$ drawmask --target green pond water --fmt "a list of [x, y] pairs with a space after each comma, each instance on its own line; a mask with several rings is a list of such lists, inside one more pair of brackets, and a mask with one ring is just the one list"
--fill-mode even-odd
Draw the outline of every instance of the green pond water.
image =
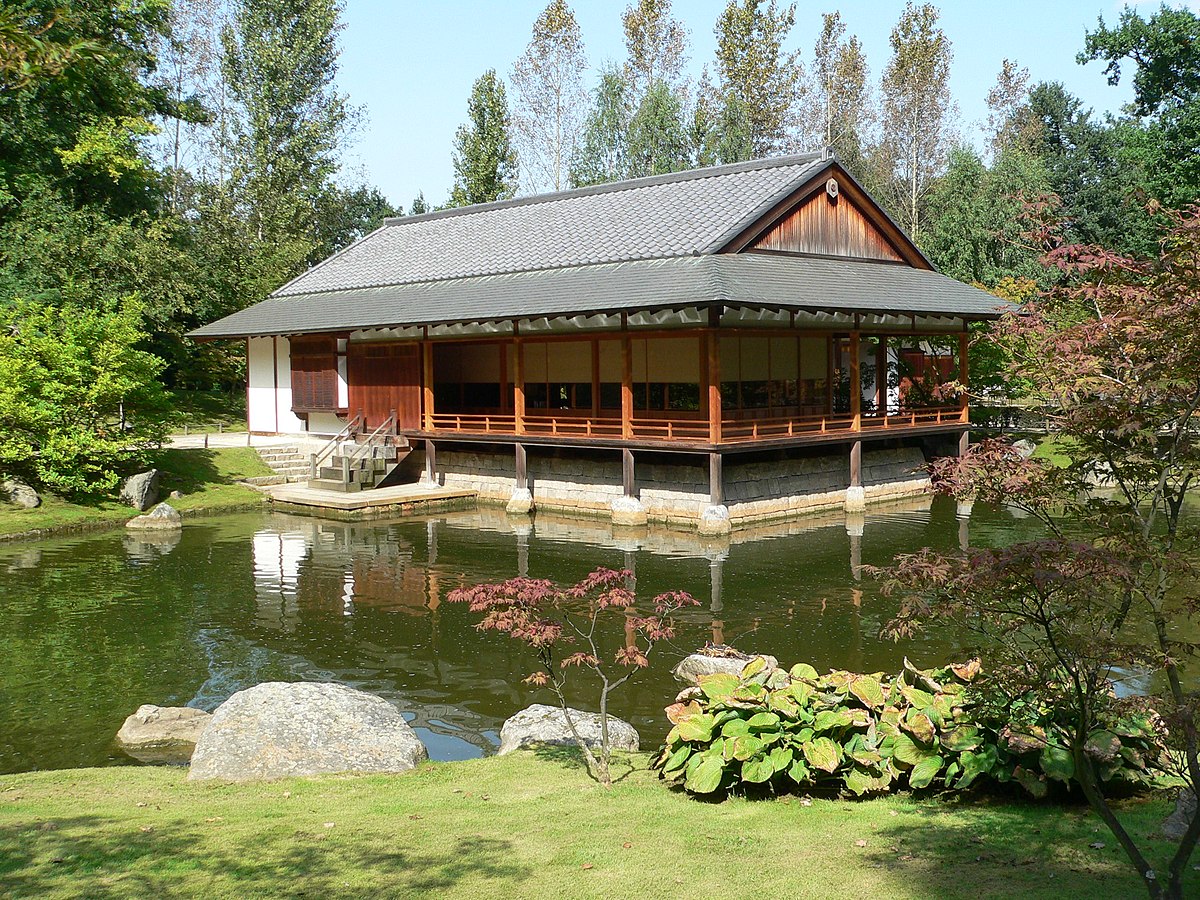
[[[501, 635], [476, 631], [477, 616], [444, 598], [454, 587], [523, 574], [571, 583], [599, 565], [633, 568], [642, 598], [667, 589], [687, 589], [703, 604], [686, 612], [674, 642], [656, 648], [650, 668], [614, 696], [613, 713], [632, 722], [650, 747], [666, 732], [662, 709], [678, 690], [669, 670], [684, 654], [713, 640], [794, 662], [864, 671], [896, 670], [906, 655], [921, 667], [945, 663], [963, 653], [955, 634], [935, 633], [897, 644], [878, 637], [894, 608], [859, 567], [888, 564], [896, 555], [928, 546], [1001, 545], [1035, 533], [1036, 525], [1005, 510], [976, 509], [968, 525], [956, 519], [952, 502], [926, 501], [870, 512], [856, 523], [842, 516], [798, 521], [712, 542], [665, 529], [616, 535], [606, 523], [540, 516], [522, 526], [497, 513], [476, 512], [353, 524], [264, 512], [188, 521], [182, 535], [151, 543], [117, 531], [0, 546], [0, 772], [129, 763], [111, 744], [124, 718], [143, 703], [213, 708], [235, 691], [265, 680], [335, 680], [381, 695], [404, 711], [437, 760], [466, 758], [492, 752], [503, 720], [532, 702], [552, 702], [549, 694], [520, 683], [534, 667], [525, 647]], [[592, 707], [595, 695], [578, 677], [577, 704]], [[612, 647], [623, 640], [619, 625], [612, 625]]]

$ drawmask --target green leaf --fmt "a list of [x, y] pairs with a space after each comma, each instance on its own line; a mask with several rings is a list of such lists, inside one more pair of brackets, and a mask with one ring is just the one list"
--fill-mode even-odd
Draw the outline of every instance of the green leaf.
[[1013, 776], [1032, 796], [1039, 799], [1045, 797], [1048, 792], [1048, 787], [1044, 778], [1019, 765], [1014, 771]]
[[933, 694], [908, 685], [903, 685], [900, 689], [901, 693], [911, 706], [920, 709], [930, 706], [933, 702]]
[[748, 720], [741, 718], [734, 718], [724, 724], [721, 731], [722, 735], [727, 738], [732, 738], [750, 734]]
[[899, 734], [893, 740], [891, 755], [897, 762], [907, 767], [914, 766], [934, 753], [930, 750], [919, 746], [906, 734]]
[[826, 737], [819, 737], [804, 744], [801, 748], [805, 758], [812, 768], [818, 769], [832, 774], [840, 766], [841, 752], [839, 746], [832, 740]]
[[760, 783], [765, 782], [771, 778], [775, 771], [773, 764], [769, 757], [758, 756], [747, 760], [742, 764], [741, 777], [743, 781], [751, 783]]
[[874, 709], [882, 708], [885, 701], [882, 685], [878, 678], [867, 675], [852, 677], [849, 686], [850, 692], [869, 708]]
[[723, 762], [720, 757], [710, 757], [704, 759], [694, 770], [690, 771], [685, 783], [686, 789], [694, 793], [706, 794], [715, 792], [720, 786], [725, 769]]
[[768, 699], [768, 707], [773, 711], [783, 716], [790, 718], [795, 718], [799, 711], [799, 705], [787, 692], [781, 691], [773, 691]]
[[680, 720], [676, 726], [679, 736], [686, 741], [701, 742], [709, 742], [712, 738], [712, 733], [715, 722], [714, 717], [710, 714], [703, 713], [688, 716]]
[[727, 700], [738, 686], [739, 682], [736, 676], [728, 673], [715, 673], [700, 676], [698, 680], [699, 686], [706, 698], [716, 701]]
[[858, 796], [885, 789], [890, 782], [890, 776], [877, 776], [863, 768], [855, 766], [846, 773], [843, 780], [847, 790]]
[[935, 727], [931, 719], [923, 713], [910, 709], [901, 725], [902, 728], [923, 744], [929, 744], [933, 742], [936, 735]]
[[783, 747], [774, 747], [769, 754], [770, 761], [776, 773], [785, 771], [792, 765], [795, 756], [794, 752], [791, 748]]
[[689, 758], [692, 754], [692, 748], [685, 744], [677, 749], [668, 757], [663, 765], [662, 770], [665, 773], [670, 773], [683, 768]]
[[1085, 745], [1085, 753], [1102, 762], [1109, 762], [1116, 758], [1121, 747], [1121, 741], [1117, 735], [1107, 730], [1097, 730], [1090, 734]]
[[1070, 782], [1075, 773], [1075, 766], [1071, 751], [1064, 747], [1048, 744], [1041, 752], [1039, 761], [1042, 771], [1048, 777], [1066, 783]]
[[803, 784], [810, 781], [810, 771], [805, 763], [801, 759], [796, 759], [788, 769], [788, 777], [797, 784]]
[[732, 758], [740, 761], [744, 761], [761, 752], [764, 746], [763, 742], [756, 737], [748, 735], [733, 738], [731, 742], [732, 746]]
[[740, 677], [743, 681], [752, 678], [765, 670], [767, 664], [764, 656], [757, 656], [745, 664], [740, 673]]
[[811, 680], [817, 678], [817, 671], [811, 665], [800, 663], [791, 667], [789, 674], [795, 679], [806, 679]]
[[957, 727], [941, 736], [941, 743], [946, 749], [957, 752], [977, 749], [982, 743], [979, 729], [974, 726], [965, 725]]
[[817, 714], [812, 726], [815, 732], [819, 733], [850, 725], [853, 721], [853, 717], [850, 711], [843, 708], [832, 710], [825, 710]]
[[927, 787], [941, 770], [944, 762], [941, 756], [933, 755], [920, 760], [909, 773], [909, 786], [914, 789], [921, 789]]
[[753, 730], [762, 730], [776, 727], [780, 724], [780, 720], [779, 716], [771, 712], [763, 712], [753, 715], [747, 722], [749, 728]]

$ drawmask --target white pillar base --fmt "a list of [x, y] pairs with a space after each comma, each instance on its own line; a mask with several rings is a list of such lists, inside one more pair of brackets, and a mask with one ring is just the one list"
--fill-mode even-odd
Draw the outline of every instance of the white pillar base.
[[845, 511], [849, 513], [859, 513], [864, 512], [866, 507], [865, 500], [865, 489], [861, 486], [851, 486], [846, 489], [845, 495], [844, 506]]
[[731, 523], [728, 507], [724, 505], [710, 505], [703, 510], [698, 525], [698, 533], [702, 535], [723, 535], [731, 533]]
[[438, 481], [429, 477], [427, 473], [423, 473], [420, 478], [417, 485], [419, 489], [428, 490], [435, 490], [440, 489], [441, 486]]
[[963, 519], [970, 518], [973, 508], [974, 500], [959, 500], [956, 504], [956, 517]]
[[845, 523], [845, 529], [848, 536], [855, 537], [862, 537], [865, 530], [865, 516], [861, 513], [851, 513], [846, 516]]
[[612, 518], [612, 524], [616, 526], [645, 526], [648, 520], [646, 510], [637, 497], [622, 496], [613, 500], [611, 504]]
[[531, 491], [527, 488], [518, 488], [514, 490], [506, 507], [506, 513], [513, 515], [528, 515], [534, 510], [534, 501]]

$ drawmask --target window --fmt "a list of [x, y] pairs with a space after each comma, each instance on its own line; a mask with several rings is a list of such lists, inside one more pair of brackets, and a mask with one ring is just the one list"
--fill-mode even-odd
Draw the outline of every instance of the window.
[[337, 399], [338, 390], [337, 373], [337, 342], [335, 337], [296, 337], [290, 340], [292, 408], [298, 411], [334, 411], [338, 408]]

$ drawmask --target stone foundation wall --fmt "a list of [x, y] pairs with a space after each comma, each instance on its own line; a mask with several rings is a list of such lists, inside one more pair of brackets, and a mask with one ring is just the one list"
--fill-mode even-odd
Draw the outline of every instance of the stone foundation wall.
[[[738, 526], [843, 507], [849, 467], [847, 448], [824, 455], [739, 463], [727, 459], [724, 469], [726, 504], [731, 525]], [[613, 450], [610, 458], [545, 454], [530, 447], [526, 458], [535, 506], [576, 515], [611, 517], [613, 501], [622, 496], [620, 456]], [[636, 460], [635, 487], [649, 521], [694, 526], [709, 503], [708, 466], [689, 462], [651, 462], [643, 455]], [[439, 480], [447, 487], [477, 491], [480, 502], [504, 506], [511, 498], [515, 485], [515, 460], [510, 450], [439, 450], [437, 456]], [[862, 472], [867, 502], [879, 502], [928, 492], [929, 480], [922, 470], [926, 459], [917, 447], [863, 451]]]

